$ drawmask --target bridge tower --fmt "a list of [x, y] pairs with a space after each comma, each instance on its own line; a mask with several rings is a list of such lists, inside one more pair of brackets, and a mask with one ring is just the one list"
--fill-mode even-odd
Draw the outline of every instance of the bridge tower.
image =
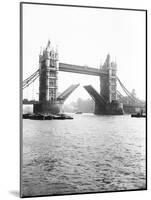
[[57, 51], [54, 51], [51, 47], [50, 41], [48, 41], [48, 43], [45, 49], [40, 53], [39, 58], [39, 103], [34, 105], [34, 113], [43, 113], [48, 114], [50, 113], [55, 114], [59, 113], [60, 110], [57, 101], [56, 97], [58, 85], [57, 84], [58, 76], [57, 78], [58, 70], [58, 55]]
[[106, 73], [104, 76], [103, 73], [100, 77], [100, 94], [105, 98], [106, 102], [110, 103], [114, 100], [117, 100], [117, 96], [116, 91], [117, 88], [116, 79], [117, 66], [115, 62], [110, 62], [110, 55], [108, 54], [106, 58], [105, 62], [101, 68], [102, 70], [107, 72], [107, 76]]
[[[106, 103], [106, 105], [104, 109], [104, 114], [123, 114], [123, 107], [122, 103], [119, 103], [117, 99], [117, 85], [116, 81], [117, 81], [116, 75], [117, 71], [117, 66], [115, 62], [111, 62], [110, 59], [110, 55], [108, 54], [104, 63], [103, 66], [102, 66], [99, 68], [107, 73], [100, 76], [100, 95], [105, 99]], [[96, 108], [97, 112], [101, 114], [102, 112], [102, 108], [99, 109], [100, 106], [96, 105]], [[100, 109], [100, 113], [99, 111]]]

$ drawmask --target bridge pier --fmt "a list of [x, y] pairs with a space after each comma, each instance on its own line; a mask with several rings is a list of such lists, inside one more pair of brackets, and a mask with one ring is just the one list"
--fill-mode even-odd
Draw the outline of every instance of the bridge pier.
[[112, 101], [111, 103], [107, 103], [107, 104], [103, 106], [98, 104], [99, 103], [95, 103], [95, 107], [94, 114], [103, 115], [122, 115], [124, 114], [123, 105], [124, 104], [117, 102], [119, 101]]
[[106, 114], [111, 115], [123, 115], [124, 114], [123, 105], [123, 104], [118, 102], [117, 100], [113, 100], [111, 103], [107, 103], [106, 108]]
[[100, 103], [95, 102], [94, 114], [101, 115], [105, 115], [106, 113], [106, 107], [99, 104]]
[[33, 112], [36, 114], [40, 113], [43, 114], [58, 114], [60, 111], [60, 107], [59, 103], [53, 102], [55, 103], [51, 102], [40, 102], [42, 103], [35, 104], [33, 108]]

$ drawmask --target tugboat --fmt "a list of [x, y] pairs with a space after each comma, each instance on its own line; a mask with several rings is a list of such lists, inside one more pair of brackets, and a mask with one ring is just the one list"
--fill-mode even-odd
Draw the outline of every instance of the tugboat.
[[68, 119], [73, 119], [73, 117], [67, 115], [62, 113], [63, 114], [60, 114], [56, 115], [53, 119], [63, 120]]
[[82, 114], [82, 112], [80, 111], [78, 111], [74, 114]]
[[139, 118], [142, 117], [146, 117], [146, 116], [145, 112], [143, 115], [143, 110], [140, 110], [142, 111], [135, 114], [131, 114], [131, 117], [135, 117]]

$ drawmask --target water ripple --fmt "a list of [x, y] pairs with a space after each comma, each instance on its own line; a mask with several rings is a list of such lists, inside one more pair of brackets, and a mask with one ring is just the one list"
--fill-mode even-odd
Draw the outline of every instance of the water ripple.
[[24, 196], [46, 195], [91, 192], [113, 191], [135, 189], [142, 189], [146, 187], [145, 158], [145, 121], [142, 119], [132, 119], [128, 116], [113, 116], [109, 117], [89, 115], [75, 115], [73, 120], [59, 121], [41, 121], [23, 120], [23, 155], [22, 192]]

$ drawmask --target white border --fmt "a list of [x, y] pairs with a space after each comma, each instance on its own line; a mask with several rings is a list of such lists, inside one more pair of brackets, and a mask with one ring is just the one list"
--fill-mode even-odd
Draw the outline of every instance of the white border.
[[[1, 23], [0, 38], [0, 53], [1, 57], [0, 74], [0, 95], [1, 93], [0, 102], [0, 122], [1, 126], [0, 137], [0, 198], [8, 200], [18, 198], [17, 193], [19, 190], [19, 0], [6, 0], [1, 2], [0, 9], [0, 19]], [[87, 200], [92, 199], [114, 200], [120, 199], [124, 200], [137, 198], [137, 200], [150, 199], [151, 193], [151, 180], [151, 176], [150, 172], [151, 168], [151, 136], [148, 129], [148, 191], [125, 192], [117, 193], [105, 193], [84, 195], [80, 195], [49, 197], [41, 197], [35, 199], [44, 199], [48, 198], [57, 199], [83, 199]], [[151, 11], [150, 0], [125, 0], [121, 1], [117, 0], [100, 0], [96, 1], [88, 0], [47, 0], [43, 2], [42, 0], [32, 1], [29, 0], [29, 2], [53, 3], [68, 4], [85, 5], [107, 7], [115, 7], [148, 9], [148, 26], [149, 30], [148, 35], [150, 35], [150, 29], [151, 29], [149, 25], [151, 17]], [[148, 101], [148, 113], [150, 119], [151, 108], [150, 93], [148, 93], [149, 98]], [[150, 70], [149, 68], [150, 60], [148, 57], [148, 92], [150, 88], [150, 84], [151, 86], [149, 78]], [[148, 46], [150, 46], [150, 38], [148, 38]], [[148, 52], [150, 53], [150, 48], [148, 48]], [[148, 126], [150, 121], [148, 120]]]

